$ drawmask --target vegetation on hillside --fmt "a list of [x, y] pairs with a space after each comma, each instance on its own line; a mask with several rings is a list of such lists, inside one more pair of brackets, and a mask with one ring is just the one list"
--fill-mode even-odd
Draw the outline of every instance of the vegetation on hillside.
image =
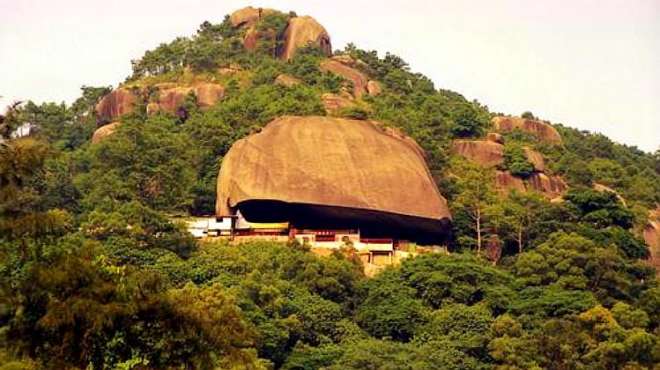
[[[459, 137], [480, 137], [488, 133], [491, 115], [487, 107], [448, 90], [437, 89], [427, 77], [411, 71], [401, 58], [347, 46], [343, 52], [365, 62], [357, 67], [384, 86], [382, 94], [360, 98], [370, 108], [343, 114], [379, 120], [410, 135], [425, 149], [430, 169], [452, 209], [454, 228], [449, 254], [435, 253], [417, 256], [368, 280], [350, 249], [320, 259], [301, 246], [262, 242], [237, 245], [195, 242], [171, 216], [213, 213], [218, 169], [231, 144], [281, 115], [325, 115], [320, 94], [341, 91], [346, 82], [318, 68], [323, 54], [311, 47], [299, 51], [289, 63], [271, 57], [281, 31], [281, 15], [266, 18], [260, 30], [277, 30], [259, 40], [261, 46], [251, 53], [242, 48], [242, 35], [226, 21], [217, 25], [205, 22], [195, 36], [165, 43], [136, 60], [126, 86], [146, 86], [158, 82], [180, 82], [191, 76], [221, 81], [228, 95], [211, 109], [201, 110], [190, 103], [186, 120], [163, 112], [147, 117], [144, 104], [125, 118], [114, 134], [94, 145], [89, 140], [96, 126], [93, 107], [110, 88], [83, 87], [81, 97], [71, 105], [29, 102], [8, 111], [2, 121], [0, 149], [0, 369], [72, 368], [119, 369], [169, 368], [408, 369], [654, 368], [660, 360], [660, 288], [653, 269], [641, 260], [649, 253], [638, 232], [649, 209], [660, 203], [660, 153], [648, 154], [600, 136], [558, 125], [565, 145], [546, 146], [519, 132], [507, 133], [506, 167], [524, 177], [532, 170], [522, 152], [522, 144], [543, 152], [551, 171], [566, 178], [571, 188], [561, 203], [552, 203], [535, 193], [500, 193], [492, 186], [493, 172], [449, 154], [450, 141]], [[10, 132], [29, 121], [35, 128], [29, 137], [12, 138]], [[289, 88], [273, 83], [282, 72], [303, 81]], [[612, 193], [590, 190], [593, 183], [608, 185], [625, 197], [625, 205]], [[221, 74], [217, 68], [233, 66], [233, 74]]]

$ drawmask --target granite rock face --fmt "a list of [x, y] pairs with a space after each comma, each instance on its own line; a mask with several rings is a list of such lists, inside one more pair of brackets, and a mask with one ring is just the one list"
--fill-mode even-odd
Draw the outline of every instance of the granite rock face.
[[526, 192], [526, 187], [524, 181], [520, 178], [512, 175], [509, 171], [501, 171], [497, 170], [495, 176], [495, 182], [496, 188], [500, 191], [506, 193], [515, 190], [521, 192]]
[[347, 108], [356, 107], [357, 105], [355, 101], [350, 94], [344, 94], [324, 93], [321, 97], [322, 102], [325, 109], [328, 114], [333, 115], [337, 114], [343, 109]]
[[542, 154], [534, 150], [529, 147], [523, 147], [523, 151], [527, 159], [533, 166], [535, 171], [540, 172], [544, 172], [546, 168], [544, 158]]
[[660, 206], [654, 210], [650, 211], [648, 221], [643, 231], [643, 237], [649, 249], [650, 254], [649, 257], [649, 261], [656, 269], [656, 274], [660, 275]]
[[566, 182], [561, 177], [557, 176], [548, 175], [544, 173], [538, 172], [531, 175], [527, 180], [527, 186], [528, 190], [533, 190], [538, 192], [551, 199], [559, 197], [568, 189]]
[[298, 49], [304, 47], [311, 45], [319, 47], [325, 55], [332, 55], [332, 49], [330, 36], [323, 26], [313, 18], [309, 16], [301, 16], [289, 17], [286, 27], [282, 35], [275, 34], [273, 30], [259, 30], [257, 22], [271, 14], [284, 14], [280, 12], [272, 9], [262, 8], [246, 7], [238, 10], [230, 15], [230, 22], [233, 27], [245, 29], [243, 44], [246, 49], [251, 50], [256, 49], [259, 39], [265, 38], [274, 41], [280, 38], [283, 40], [283, 45], [278, 51], [278, 57], [285, 60], [290, 60], [295, 54]]
[[134, 111], [138, 98], [131, 90], [124, 88], [118, 88], [103, 97], [95, 107], [98, 123], [102, 125], [108, 122], [115, 121], [123, 115], [131, 113]]
[[335, 58], [330, 58], [321, 62], [320, 66], [320, 70], [329, 72], [339, 76], [351, 82], [353, 86], [353, 95], [357, 98], [361, 97], [365, 93], [367, 92], [368, 79], [365, 74], [349, 65], [346, 64], [339, 59]]
[[101, 127], [95, 130], [92, 137], [91, 141], [94, 145], [95, 144], [100, 142], [109, 136], [113, 134], [121, 122], [114, 122], [109, 124], [108, 124]]
[[486, 167], [493, 167], [503, 164], [504, 158], [504, 146], [496, 142], [485, 140], [454, 140], [452, 148], [454, 152], [476, 163]]
[[547, 123], [541, 121], [516, 117], [499, 116], [492, 119], [492, 123], [495, 129], [501, 132], [510, 132], [517, 129], [530, 134], [545, 142], [553, 144], [561, 144], [562, 142], [561, 136], [553, 126]]
[[256, 8], [249, 6], [235, 11], [231, 14], [229, 19], [232, 26], [237, 27], [251, 26], [253, 25], [264, 16], [275, 13], [276, 11], [272, 9], [264, 8]]
[[396, 233], [405, 238], [422, 242], [437, 242], [448, 235], [451, 216], [445, 199], [438, 190], [431, 176], [420, 148], [412, 139], [406, 138], [399, 132], [388, 131], [378, 122], [315, 116], [304, 117], [286, 116], [270, 122], [261, 132], [237, 141], [224, 158], [218, 180], [216, 211], [218, 216], [233, 215], [238, 209], [250, 221], [265, 222], [290, 221], [298, 225], [329, 227], [358, 227], [367, 234]]
[[280, 59], [289, 60], [294, 56], [297, 49], [311, 45], [317, 46], [322, 50], [325, 55], [332, 55], [332, 49], [330, 36], [323, 26], [313, 18], [308, 16], [302, 16], [290, 18], [284, 34], [284, 47], [279, 55]]

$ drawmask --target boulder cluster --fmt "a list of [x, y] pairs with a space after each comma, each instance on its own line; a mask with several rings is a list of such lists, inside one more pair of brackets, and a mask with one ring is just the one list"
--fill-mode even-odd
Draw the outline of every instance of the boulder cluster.
[[247, 7], [238, 10], [230, 15], [230, 22], [233, 27], [245, 30], [243, 41], [244, 47], [249, 50], [254, 50], [258, 45], [259, 38], [276, 39], [282, 40], [282, 45], [277, 51], [277, 57], [286, 60], [290, 60], [295, 54], [297, 49], [311, 45], [317, 46], [327, 55], [331, 55], [332, 49], [330, 37], [324, 27], [313, 18], [309, 16], [295, 16], [289, 17], [284, 31], [282, 35], [275, 34], [273, 30], [261, 30], [257, 27], [259, 22], [267, 16], [281, 13], [275, 9]]
[[[493, 132], [488, 133], [485, 140], [454, 140], [452, 148], [453, 152], [484, 167], [496, 167], [495, 185], [498, 189], [505, 192], [513, 190], [522, 191], [536, 191], [551, 199], [558, 199], [567, 189], [567, 184], [561, 177], [546, 173], [545, 159], [542, 154], [527, 146], [523, 147], [524, 155], [534, 168], [534, 172], [526, 179], [515, 176], [508, 171], [499, 169], [504, 163], [504, 140], [501, 134]], [[561, 138], [555, 129], [550, 125], [544, 122], [513, 117], [495, 117], [492, 122], [495, 129], [501, 132], [509, 132], [516, 129], [532, 134], [540, 140], [555, 144], [561, 143]]]
[[93, 133], [92, 142], [97, 143], [114, 132], [119, 125], [122, 116], [132, 113], [140, 102], [146, 102], [146, 112], [150, 115], [160, 112], [165, 112], [181, 116], [186, 114], [183, 107], [185, 100], [190, 94], [194, 94], [197, 106], [201, 109], [207, 109], [215, 104], [225, 96], [225, 90], [223, 86], [217, 83], [209, 82], [196, 82], [188, 86], [169, 82], [167, 83], [159, 83], [148, 87], [138, 88], [119, 87], [103, 97], [96, 106], [97, 125], [100, 127]]

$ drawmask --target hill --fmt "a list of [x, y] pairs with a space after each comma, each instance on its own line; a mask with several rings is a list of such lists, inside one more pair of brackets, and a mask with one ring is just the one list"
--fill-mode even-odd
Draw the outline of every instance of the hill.
[[[195, 35], [166, 42], [132, 62], [133, 73], [116, 87], [82, 87], [81, 97], [71, 105], [29, 102], [9, 108], [1, 118], [0, 199], [0, 368], [282, 368], [289, 369], [436, 368], [440, 369], [525, 368], [654, 368], [660, 360], [660, 291], [654, 266], [659, 259], [660, 156], [612, 142], [608, 138], [546, 121], [527, 111], [519, 116], [490, 111], [486, 105], [438, 87], [395, 55], [362, 50], [353, 44], [333, 52], [331, 33], [311, 17], [271, 9], [245, 8], [225, 17], [221, 23], [203, 22]], [[314, 159], [296, 182], [271, 177], [282, 197], [300, 197], [310, 174], [340, 182], [342, 177], [323, 176], [323, 162], [349, 158], [358, 170], [345, 172], [337, 205], [382, 206], [382, 211], [413, 212], [422, 209], [431, 218], [442, 218], [445, 248], [410, 246], [420, 254], [367, 279], [360, 260], [349, 246], [320, 258], [299, 243], [196, 241], [175, 218], [215, 213], [222, 165], [243, 170], [233, 186], [262, 174], [231, 158], [230, 149], [236, 143], [252, 143], [252, 150], [231, 151], [255, 159], [267, 147], [270, 160], [302, 161], [295, 151], [304, 145], [307, 156], [324, 143], [324, 133], [378, 143], [339, 151], [317, 150], [325, 155]], [[268, 144], [271, 122], [328, 124], [314, 129], [318, 142]], [[402, 178], [381, 177], [389, 183], [401, 182], [394, 192], [381, 191], [362, 174], [379, 168], [401, 168]], [[389, 145], [395, 149], [365, 164], [359, 155]], [[400, 197], [415, 186], [429, 190], [423, 197]], [[424, 228], [409, 219], [397, 227]], [[27, 126], [30, 134], [17, 138], [16, 130]], [[323, 194], [303, 194], [321, 204]], [[352, 130], [341, 131], [337, 124], [353, 124]], [[258, 168], [264, 161], [245, 161]]]

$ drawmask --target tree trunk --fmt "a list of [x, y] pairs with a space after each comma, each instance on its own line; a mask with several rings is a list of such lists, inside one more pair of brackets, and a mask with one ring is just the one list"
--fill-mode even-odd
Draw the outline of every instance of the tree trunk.
[[518, 244], [518, 248], [519, 254], [522, 253], [522, 225], [518, 230], [518, 236], [517, 240]]
[[482, 245], [481, 228], [481, 216], [480, 209], [477, 209], [476, 216], [476, 221], [477, 241], [477, 254], [479, 257], [481, 250]]

